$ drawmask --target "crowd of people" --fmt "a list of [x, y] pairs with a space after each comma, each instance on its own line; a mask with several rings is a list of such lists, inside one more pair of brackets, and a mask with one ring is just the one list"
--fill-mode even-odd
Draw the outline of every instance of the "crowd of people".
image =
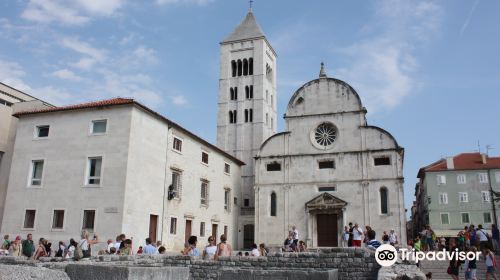
[[371, 226], [365, 226], [364, 230], [356, 223], [350, 223], [344, 227], [342, 234], [342, 247], [361, 247], [363, 246], [373, 250], [376, 250], [380, 245], [385, 244], [390, 244], [394, 246], [399, 247], [399, 239], [393, 228], [389, 232], [383, 231], [381, 239], [383, 241], [381, 242], [376, 239], [376, 233]]
[[[424, 230], [417, 235], [413, 241], [408, 241], [415, 251], [440, 251], [445, 250], [449, 251], [470, 252], [475, 253], [479, 251], [486, 266], [486, 279], [498, 279], [495, 272], [498, 266], [495, 254], [500, 253], [499, 230], [493, 223], [491, 230], [491, 236], [480, 223], [477, 227], [472, 224], [470, 226], [466, 226], [453, 237], [438, 236], [434, 230], [430, 226], [426, 226]], [[477, 259], [461, 261], [457, 258], [450, 260], [447, 272], [454, 280], [460, 279], [460, 270], [463, 271], [465, 279], [477, 280], [476, 269], [477, 271]]]

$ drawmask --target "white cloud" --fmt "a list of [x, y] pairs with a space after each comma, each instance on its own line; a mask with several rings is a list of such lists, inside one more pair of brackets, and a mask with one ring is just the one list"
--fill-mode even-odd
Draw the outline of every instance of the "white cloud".
[[73, 93], [68, 92], [68, 91], [51, 86], [46, 86], [39, 88], [35, 88], [30, 91], [32, 95], [42, 100], [50, 103], [57, 106], [72, 104], [75, 104], [83, 100], [80, 97]]
[[464, 32], [467, 28], [469, 24], [473, 14], [479, 3], [479, 0], [476, 0], [473, 5], [465, 21], [460, 30], [460, 35], [463, 35]]
[[215, 1], [216, 0], [156, 0], [156, 3], [159, 5], [181, 4], [193, 4], [198, 6], [202, 6], [206, 5]]
[[61, 69], [51, 73], [52, 76], [56, 77], [61, 79], [75, 81], [79, 81], [83, 79], [70, 70], [66, 69]]
[[170, 96], [172, 103], [178, 106], [186, 105], [188, 102], [188, 100], [184, 97], [186, 96], [180, 95], [176, 95], [174, 96]]
[[136, 57], [136, 58], [140, 60], [141, 64], [145, 62], [153, 64], [158, 63], [158, 59], [156, 56], [156, 51], [150, 48], [144, 47], [145, 46], [140, 46], [134, 50], [133, 53]]
[[72, 63], [68, 64], [71, 66], [82, 70], [90, 70], [94, 65], [97, 61], [93, 58], [84, 57], [79, 60], [79, 61]]
[[54, 22], [63, 24], [74, 25], [82, 25], [88, 23], [93, 17], [100, 16], [113, 16], [123, 6], [124, 0], [78, 0], [74, 1], [54, 0], [30, 0], [25, 9], [20, 16], [27, 20], [43, 23], [50, 23]]
[[83, 42], [76, 38], [70, 37], [65, 37], [67, 38], [63, 38], [62, 42], [61, 42], [63, 46], [73, 50], [79, 53], [87, 55], [94, 59], [94, 60], [101, 61], [106, 57], [105, 51], [93, 47], [89, 44], [85, 42]]
[[363, 98], [364, 103], [370, 112], [375, 112], [396, 107], [419, 86], [417, 75], [419, 63], [414, 51], [417, 47], [425, 44], [440, 31], [443, 11], [438, 5], [430, 1], [397, 1], [377, 1], [374, 18], [363, 28], [363, 32], [370, 31], [376, 37], [366, 39], [349, 46], [335, 49], [334, 52], [341, 54], [348, 59], [346, 67], [335, 69], [336, 76], [350, 83]]
[[21, 79], [24, 77], [25, 73], [21, 66], [15, 62], [0, 60], [0, 81], [8, 85], [23, 91], [29, 90], [31, 88]]

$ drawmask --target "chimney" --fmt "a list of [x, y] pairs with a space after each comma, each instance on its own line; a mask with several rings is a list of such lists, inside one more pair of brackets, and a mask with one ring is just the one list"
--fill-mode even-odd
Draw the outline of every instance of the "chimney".
[[454, 158], [452, 157], [447, 157], [446, 159], [446, 163], [447, 169], [454, 169]]
[[486, 164], [487, 162], [487, 155], [485, 154], [481, 154], [481, 156], [482, 164]]

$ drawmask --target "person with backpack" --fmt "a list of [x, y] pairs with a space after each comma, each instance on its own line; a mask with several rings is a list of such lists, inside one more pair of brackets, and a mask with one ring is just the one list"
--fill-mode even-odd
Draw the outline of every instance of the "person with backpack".
[[90, 258], [91, 256], [91, 245], [97, 244], [99, 242], [98, 237], [98, 236], [94, 234], [94, 238], [90, 240], [90, 234], [87, 230], [83, 230], [81, 234], [81, 240], [79, 241], [75, 251], [75, 257], [74, 255], [75, 260], [78, 260], [82, 258]]
[[22, 242], [22, 254], [27, 257], [30, 258], [32, 257], [35, 250], [35, 248], [34, 243], [32, 239], [32, 235], [31, 233], [27, 235], [27, 239]]
[[481, 224], [479, 224], [477, 229], [476, 232], [476, 239], [479, 240], [480, 250], [483, 252], [488, 245], [489, 238], [487, 233], [484, 230]]
[[67, 249], [65, 253], [65, 258], [68, 259], [74, 258], [74, 253], [78, 244], [73, 238], [71, 238]]
[[58, 249], [55, 255], [55, 257], [63, 257], [64, 255], [64, 254], [66, 247], [63, 241], [59, 241], [59, 244]]

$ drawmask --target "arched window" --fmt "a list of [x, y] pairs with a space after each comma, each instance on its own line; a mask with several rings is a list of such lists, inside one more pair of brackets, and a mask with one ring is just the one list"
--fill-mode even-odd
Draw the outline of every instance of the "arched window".
[[278, 214], [276, 213], [277, 207], [276, 194], [273, 192], [270, 197], [270, 216], [275, 216]]
[[233, 123], [237, 123], [237, 110], [233, 110]]
[[249, 98], [252, 99], [253, 99], [253, 85], [250, 86], [249, 94]]
[[249, 75], [253, 75], [253, 58], [249, 58]]
[[249, 109], [249, 122], [253, 122], [253, 109]]
[[230, 100], [234, 100], [235, 99], [234, 96], [234, 89], [232, 88], [230, 88]]
[[246, 110], [245, 108], [244, 113], [245, 122], [248, 122], [249, 118], [249, 113], [247, 108]]
[[248, 75], [248, 61], [249, 60], [245, 59], [243, 61], [243, 75], [246, 76]]
[[268, 125], [269, 121], [269, 117], [268, 113], [266, 113], [266, 117], [265, 122], [266, 120], [266, 125]]
[[387, 188], [383, 187], [380, 190], [380, 192], [381, 214], [388, 214], [388, 193]]
[[237, 69], [237, 65], [235, 60], [233, 60], [231, 61], [232, 77], [236, 77]]
[[250, 94], [249, 91], [250, 93], [249, 86], [245, 86], [245, 95], [246, 99], [249, 99], [250, 98]]
[[238, 100], [238, 88], [236, 87], [234, 87], [234, 100]]
[[233, 123], [233, 112], [231, 111], [229, 111], [229, 123]]
[[241, 76], [242, 74], [242, 61], [240, 60], [238, 60], [237, 63], [238, 74], [236, 75]]

